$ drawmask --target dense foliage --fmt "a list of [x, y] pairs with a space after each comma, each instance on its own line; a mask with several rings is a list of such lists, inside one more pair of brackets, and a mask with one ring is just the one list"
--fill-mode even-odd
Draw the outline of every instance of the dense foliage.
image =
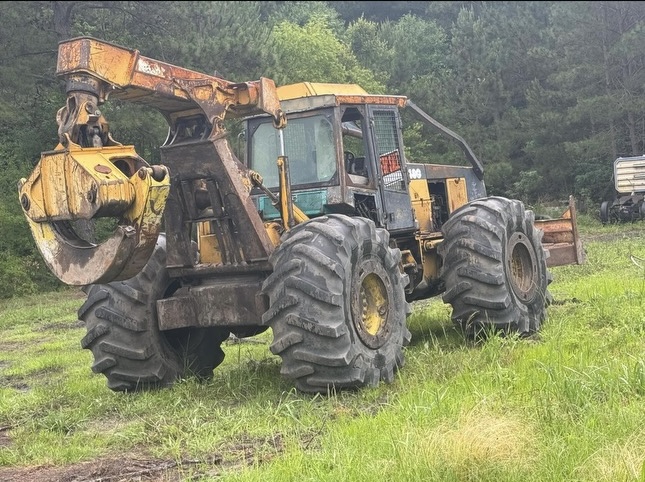
[[[57, 142], [55, 112], [64, 102], [63, 86], [54, 75], [58, 41], [85, 34], [140, 50], [145, 55], [240, 82], [270, 76], [280, 84], [298, 81], [355, 82], [372, 92], [408, 95], [415, 103], [465, 138], [484, 163], [489, 193], [506, 195], [531, 203], [559, 200], [573, 193], [590, 207], [613, 195], [612, 171], [614, 158], [645, 153], [645, 4], [641, 2], [504, 2], [278, 2], [131, 2], [31, 1], [27, 2], [1, 2], [0, 59], [0, 279], [4, 286], [1, 296], [31, 292], [56, 284], [45, 272], [29, 234], [17, 200], [16, 181], [30, 172], [42, 151], [52, 149]], [[167, 128], [158, 114], [129, 106], [106, 106], [115, 138], [134, 145], [143, 156], [153, 163]], [[405, 130], [408, 156], [416, 162], [457, 162], [456, 149], [409, 118]]]

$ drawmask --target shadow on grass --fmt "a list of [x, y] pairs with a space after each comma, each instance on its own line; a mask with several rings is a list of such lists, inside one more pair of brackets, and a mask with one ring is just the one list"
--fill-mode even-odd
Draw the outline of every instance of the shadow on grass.
[[474, 347], [477, 343], [473, 340], [469, 339], [463, 331], [448, 320], [432, 317], [425, 317], [418, 315], [410, 324], [409, 328], [412, 335], [412, 339], [410, 343], [411, 347], [429, 344], [440, 347], [445, 350], [457, 350], [465, 347]]

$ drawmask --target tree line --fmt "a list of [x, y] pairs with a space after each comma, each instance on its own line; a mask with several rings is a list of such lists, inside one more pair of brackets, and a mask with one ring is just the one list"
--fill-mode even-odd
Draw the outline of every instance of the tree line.
[[[250, 1], [246, 2], [32, 1], [0, 3], [0, 170], [0, 279], [4, 286], [0, 297], [26, 293], [57, 286], [42, 264], [23, 217], [17, 197], [16, 181], [30, 173], [42, 152], [57, 145], [56, 111], [65, 103], [64, 86], [55, 76], [57, 45], [60, 40], [87, 35], [142, 51], [143, 55], [239, 82], [270, 76], [278, 85], [300, 81], [358, 83], [369, 92], [404, 95], [466, 140], [484, 164], [488, 193], [521, 199], [529, 204], [564, 199], [572, 193], [589, 208], [613, 197], [613, 162], [617, 157], [645, 154], [645, 3], [636, 1], [562, 2], [537, 1], [329, 2]], [[157, 113], [133, 106], [109, 104], [104, 109], [116, 140], [134, 144], [143, 157], [154, 164], [168, 128]], [[460, 163], [462, 156], [452, 144], [406, 116], [404, 130], [407, 157], [416, 162]]]

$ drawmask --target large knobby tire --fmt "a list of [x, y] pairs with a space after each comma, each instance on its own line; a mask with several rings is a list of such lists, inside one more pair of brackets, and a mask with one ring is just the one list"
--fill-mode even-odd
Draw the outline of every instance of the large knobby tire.
[[170, 279], [165, 268], [165, 236], [160, 235], [152, 255], [141, 272], [129, 280], [101, 285], [92, 285], [87, 292], [88, 298], [78, 311], [78, 319], [85, 322], [87, 333], [81, 342], [81, 346], [92, 351], [94, 357], [93, 372], [105, 375], [108, 387], [115, 391], [136, 391], [169, 386], [182, 377], [193, 375], [203, 378], [211, 377], [213, 369], [222, 362], [224, 355], [220, 345], [229, 335], [228, 330], [221, 328], [186, 328], [164, 331], [159, 331], [156, 307], [156, 301], [172, 294], [176, 288], [176, 282]]
[[446, 285], [442, 300], [452, 306], [452, 321], [468, 335], [474, 337], [484, 336], [492, 332], [527, 336], [539, 331], [546, 316], [546, 308], [552, 299], [547, 289], [551, 279], [546, 264], [548, 253], [541, 244], [543, 233], [534, 226], [534, 213], [525, 209], [521, 201], [497, 197], [491, 197], [475, 201], [455, 211], [442, 228], [444, 240], [437, 249], [442, 259], [441, 277]]
[[270, 307], [263, 317], [263, 322], [272, 328], [274, 338], [269, 350], [282, 358], [281, 374], [294, 382], [297, 389], [303, 392], [325, 394], [335, 390], [352, 389], [392, 382], [396, 371], [404, 364], [403, 347], [409, 343], [411, 336], [406, 324], [410, 309], [403, 292], [409, 278], [400, 269], [401, 250], [389, 247], [389, 234], [386, 230], [377, 228], [371, 220], [340, 215], [328, 215], [300, 224], [284, 235], [281, 243], [269, 259], [274, 269], [263, 285], [263, 292], [269, 296]]

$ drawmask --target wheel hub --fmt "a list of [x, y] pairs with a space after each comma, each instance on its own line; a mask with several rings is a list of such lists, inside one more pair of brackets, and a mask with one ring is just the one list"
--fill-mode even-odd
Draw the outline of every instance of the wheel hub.
[[525, 303], [533, 300], [537, 292], [538, 282], [538, 270], [536, 253], [528, 238], [524, 233], [516, 232], [510, 237], [508, 245], [508, 251], [509, 255], [507, 259], [508, 267], [508, 271], [510, 275], [512, 289], [516, 296]]
[[390, 330], [388, 321], [391, 308], [389, 295], [391, 288], [388, 276], [379, 263], [370, 260], [361, 264], [353, 284], [352, 311], [355, 328], [360, 338], [366, 346], [375, 349], [383, 345], [389, 336]]

